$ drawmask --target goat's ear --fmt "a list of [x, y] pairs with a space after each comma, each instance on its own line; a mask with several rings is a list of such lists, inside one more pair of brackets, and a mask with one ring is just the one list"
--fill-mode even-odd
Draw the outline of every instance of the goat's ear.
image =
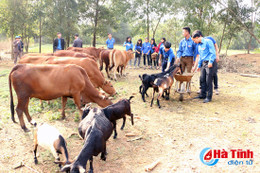
[[61, 172], [69, 172], [71, 169], [71, 165], [65, 165], [62, 169], [61, 167]]

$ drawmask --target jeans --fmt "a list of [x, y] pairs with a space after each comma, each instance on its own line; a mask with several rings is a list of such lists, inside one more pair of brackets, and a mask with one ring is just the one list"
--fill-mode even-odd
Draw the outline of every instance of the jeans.
[[144, 54], [143, 55], [143, 59], [144, 63], [143, 61], [145, 67], [146, 63], [146, 58], [147, 60], [147, 65], [150, 65], [151, 64], [150, 59], [150, 55]]
[[212, 65], [213, 65], [210, 69], [208, 66], [208, 61], [204, 61], [201, 68], [200, 78], [201, 88], [201, 92], [200, 96], [203, 97], [207, 98], [211, 100], [212, 99], [213, 91], [212, 83], [214, 70], [216, 63], [216, 61], [214, 61]]
[[136, 53], [135, 56], [134, 66], [136, 66], [137, 60], [138, 62], [138, 67], [140, 67], [140, 64], [141, 54]]

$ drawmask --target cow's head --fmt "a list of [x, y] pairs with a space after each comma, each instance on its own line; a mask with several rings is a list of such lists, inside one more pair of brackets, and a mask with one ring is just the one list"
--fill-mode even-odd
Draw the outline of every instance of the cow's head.
[[134, 53], [136, 53], [131, 50], [128, 50], [126, 56], [127, 54], [127, 60], [133, 59], [134, 57]]
[[116, 94], [116, 90], [115, 89], [110, 81], [107, 81], [105, 80], [101, 88], [107, 93], [111, 96], [115, 95]]

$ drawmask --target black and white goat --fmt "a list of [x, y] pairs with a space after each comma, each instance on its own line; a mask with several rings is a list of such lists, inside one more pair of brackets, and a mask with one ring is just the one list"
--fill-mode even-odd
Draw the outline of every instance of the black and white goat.
[[[36, 165], [38, 162], [36, 154], [38, 145], [39, 145], [44, 148], [51, 151], [55, 159], [54, 163], [59, 164], [59, 168], [62, 165], [71, 163], [69, 160], [69, 156], [65, 140], [58, 130], [56, 128], [45, 123], [37, 127], [37, 129], [34, 133], [34, 161]], [[66, 161], [60, 161], [59, 153], [60, 155], [61, 153], [64, 157], [64, 160]]]

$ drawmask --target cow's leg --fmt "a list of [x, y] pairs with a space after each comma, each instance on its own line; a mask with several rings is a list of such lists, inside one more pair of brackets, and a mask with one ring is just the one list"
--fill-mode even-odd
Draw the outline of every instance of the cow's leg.
[[29, 97], [26, 101], [25, 99], [26, 103], [25, 107], [24, 112], [27, 118], [28, 122], [31, 122], [29, 123], [35, 126], [37, 125], [36, 121], [32, 119], [30, 115], [29, 114], [28, 106], [29, 104]]
[[106, 65], [105, 69], [107, 74], [107, 76], [110, 80], [109, 69], [109, 65]]
[[65, 119], [65, 109], [67, 101], [67, 97], [64, 97], [63, 95], [62, 100], [62, 119]]
[[28, 132], [29, 130], [25, 125], [24, 119], [23, 116], [23, 111], [24, 113], [26, 103], [23, 98], [18, 98], [18, 103], [16, 109], [16, 110], [19, 120], [21, 127], [25, 132]]
[[34, 160], [35, 164], [38, 164], [37, 155], [36, 157], [38, 144], [37, 136], [37, 132], [35, 130], [34, 135]]
[[73, 95], [74, 102], [78, 108], [81, 116], [82, 114], [81, 106], [80, 93], [78, 93]]
[[116, 66], [115, 65], [114, 72], [114, 80], [116, 81], [117, 80], [116, 73], [118, 67]]

